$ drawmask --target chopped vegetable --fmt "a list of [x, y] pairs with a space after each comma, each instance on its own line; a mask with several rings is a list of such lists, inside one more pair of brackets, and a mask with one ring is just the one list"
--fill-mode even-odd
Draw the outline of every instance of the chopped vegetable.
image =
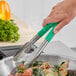
[[19, 40], [19, 35], [18, 31], [19, 29], [16, 25], [13, 20], [7, 21], [0, 19], [0, 41], [10, 41], [15, 42]]
[[32, 76], [33, 73], [32, 68], [28, 68], [27, 70], [24, 70], [24, 72], [22, 76]]
[[60, 67], [59, 65], [54, 65], [54, 68], [52, 69], [54, 72], [58, 72]]
[[40, 65], [44, 62], [42, 61], [37, 61], [33, 63], [32, 66], [33, 67]]
[[40, 76], [41, 74], [42, 69], [40, 68], [34, 68], [33, 71], [33, 75], [31, 76]]

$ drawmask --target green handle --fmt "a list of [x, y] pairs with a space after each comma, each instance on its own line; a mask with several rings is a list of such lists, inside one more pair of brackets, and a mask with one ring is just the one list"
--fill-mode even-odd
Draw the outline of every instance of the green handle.
[[53, 28], [52, 29], [46, 37], [45, 39], [49, 42], [51, 41], [55, 34], [53, 33], [54, 29], [58, 24], [60, 22], [56, 23], [53, 24]]
[[54, 23], [49, 23], [51, 24], [48, 24], [41, 29], [37, 34], [41, 37], [54, 25]]

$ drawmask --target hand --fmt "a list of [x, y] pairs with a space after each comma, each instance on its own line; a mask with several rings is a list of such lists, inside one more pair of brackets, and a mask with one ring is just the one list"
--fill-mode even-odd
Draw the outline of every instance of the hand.
[[70, 22], [76, 15], [76, 0], [65, 0], [59, 3], [55, 6], [53, 7], [52, 11], [49, 15], [48, 17], [43, 20], [43, 24], [42, 25], [44, 26], [48, 24], [49, 23], [61, 22], [55, 27], [54, 31], [54, 35], [55, 34], [62, 28]]

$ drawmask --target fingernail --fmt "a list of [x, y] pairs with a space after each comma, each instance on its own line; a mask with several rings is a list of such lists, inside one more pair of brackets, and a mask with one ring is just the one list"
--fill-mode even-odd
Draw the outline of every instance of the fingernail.
[[42, 26], [44, 27], [45, 26], [43, 22]]
[[57, 34], [58, 30], [54, 30], [54, 34]]

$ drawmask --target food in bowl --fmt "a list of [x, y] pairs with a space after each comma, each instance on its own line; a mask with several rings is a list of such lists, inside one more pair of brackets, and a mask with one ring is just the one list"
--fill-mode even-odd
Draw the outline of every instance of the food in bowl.
[[[69, 75], [68, 73], [69, 61], [63, 62], [59, 65], [55, 65], [53, 66], [48, 63], [50, 62], [37, 61], [36, 62], [32, 64], [30, 68], [26, 69], [24, 67], [24, 62], [21, 62], [23, 63], [19, 66], [17, 66], [18, 71], [16, 72], [15, 76], [75, 76], [73, 75]], [[10, 74], [9, 76], [14, 76]]]

